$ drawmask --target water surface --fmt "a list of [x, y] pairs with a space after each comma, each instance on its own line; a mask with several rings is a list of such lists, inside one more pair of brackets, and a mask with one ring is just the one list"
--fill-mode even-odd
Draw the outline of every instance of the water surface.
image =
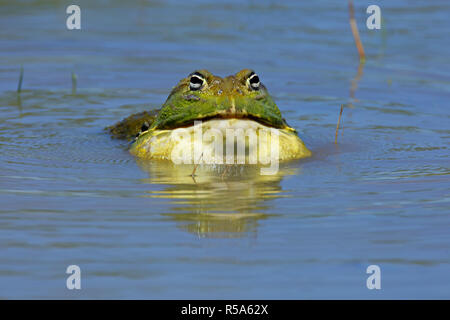
[[[365, 29], [365, 8], [371, 3], [357, 2], [356, 15], [368, 60], [360, 68], [349, 25], [347, 6], [334, 1], [299, 2], [293, 1], [234, 1], [224, 5], [207, 1], [161, 2], [81, 1], [82, 31], [68, 31], [65, 27], [65, 1], [0, 1], [0, 298], [320, 298], [450, 298], [450, 175], [449, 156], [450, 125], [450, 78], [449, 5], [447, 1], [380, 1], [384, 23], [378, 32]], [[200, 169], [195, 182], [189, 177], [192, 167], [136, 160], [127, 152], [128, 143], [112, 139], [101, 129], [133, 113], [159, 107], [178, 80], [201, 67], [225, 77], [246, 67], [256, 70], [291, 126], [296, 127], [314, 157], [282, 164], [275, 176], [261, 176], [255, 167], [234, 168], [224, 175]], [[74, 263], [82, 269], [82, 291], [67, 291], [65, 268]], [[382, 290], [366, 289], [366, 268], [375, 263], [382, 269]], [[341, 104], [345, 105], [337, 144], [333, 144], [336, 124]], [[16, 95], [20, 66], [25, 67], [22, 94]], [[77, 74], [77, 94], [72, 94], [71, 73]]]

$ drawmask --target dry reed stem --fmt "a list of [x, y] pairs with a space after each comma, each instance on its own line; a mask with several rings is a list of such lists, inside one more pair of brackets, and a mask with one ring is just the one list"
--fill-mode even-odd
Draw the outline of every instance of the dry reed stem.
[[357, 49], [359, 54], [360, 60], [362, 63], [365, 62], [365, 54], [364, 50], [359, 34], [356, 22], [354, 15], [354, 10], [353, 1], [349, 0], [349, 6], [350, 20], [350, 24], [353, 35]]

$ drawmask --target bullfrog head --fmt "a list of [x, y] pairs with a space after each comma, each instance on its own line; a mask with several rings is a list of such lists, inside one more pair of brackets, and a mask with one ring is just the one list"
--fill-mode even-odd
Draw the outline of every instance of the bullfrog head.
[[[228, 130], [253, 130], [258, 138], [263, 130], [277, 133], [278, 153], [278, 160], [296, 159], [309, 156], [311, 153], [297, 135], [296, 130], [290, 127], [282, 116], [280, 111], [257, 74], [253, 70], [245, 69], [233, 75], [224, 78], [214, 75], [206, 70], [198, 70], [190, 74], [179, 82], [173, 89], [152, 124], [141, 132], [132, 146], [131, 153], [141, 158], [156, 159], [172, 159], [174, 150], [177, 148], [186, 152], [194, 152], [194, 138], [200, 122], [203, 131], [214, 129], [222, 133], [225, 140]], [[250, 139], [246, 143], [246, 149], [271, 151], [271, 139]], [[212, 148], [211, 141], [202, 141], [205, 149]], [[178, 139], [180, 130], [186, 135], [192, 139]]]

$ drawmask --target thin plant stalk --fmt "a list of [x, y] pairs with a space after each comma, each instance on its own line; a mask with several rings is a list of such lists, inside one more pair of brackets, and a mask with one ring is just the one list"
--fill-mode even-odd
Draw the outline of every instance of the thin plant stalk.
[[24, 71], [23, 66], [21, 66], [20, 70], [19, 83], [18, 81], [17, 93], [20, 94], [22, 90], [23, 77]]
[[354, 15], [354, 10], [353, 1], [349, 0], [348, 4], [349, 4], [350, 24], [352, 32], [355, 42], [359, 55], [360, 59], [360, 62], [363, 63], [365, 62], [365, 54], [364, 50], [359, 34], [356, 22]]
[[339, 127], [343, 110], [344, 105], [342, 103], [341, 106], [338, 120], [336, 129], [335, 138], [335, 144], [337, 144], [337, 140]]
[[198, 163], [195, 164], [193, 170], [192, 174], [190, 175], [194, 178], [195, 177], [195, 173], [199, 164], [200, 164], [200, 162], [203, 156], [203, 151], [199, 159]]

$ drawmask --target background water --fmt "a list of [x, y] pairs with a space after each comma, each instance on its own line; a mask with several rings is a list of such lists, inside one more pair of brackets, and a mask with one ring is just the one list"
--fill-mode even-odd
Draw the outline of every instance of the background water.
[[[374, 1], [356, 1], [356, 16], [367, 57], [366, 64], [358, 69], [358, 59], [349, 25], [346, 1], [233, 1], [226, 4], [192, 0], [187, 2], [113, 1], [78, 1], [82, 12], [82, 31], [66, 30], [66, 1], [0, 1], [0, 298], [436, 298], [450, 298], [450, 181], [449, 176], [450, 102], [450, 4], [446, 1], [375, 1], [382, 9], [383, 29], [370, 31], [365, 27], [366, 9]], [[195, 69], [204, 68], [224, 77], [247, 67], [255, 69], [291, 125], [295, 127], [314, 154], [313, 158], [283, 164], [276, 176], [261, 177], [254, 167], [232, 170], [225, 176], [199, 171], [196, 183], [188, 176], [192, 168], [163, 163], [138, 162], [127, 152], [127, 143], [111, 139], [101, 129], [135, 112], [157, 108], [163, 103], [173, 85]], [[82, 290], [66, 290], [66, 268], [73, 263], [82, 269]], [[379, 264], [382, 274], [382, 290], [366, 289], [366, 267], [371, 264]], [[340, 105], [345, 104], [338, 144], [333, 142]], [[24, 68], [23, 91], [19, 97], [16, 92], [21, 64]], [[77, 95], [71, 94], [71, 72], [78, 76]]]

